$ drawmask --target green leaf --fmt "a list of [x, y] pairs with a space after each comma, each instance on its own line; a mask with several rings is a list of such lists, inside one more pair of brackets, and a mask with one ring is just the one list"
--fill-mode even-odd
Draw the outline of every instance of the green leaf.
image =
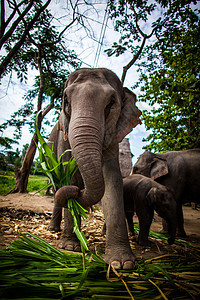
[[87, 246], [87, 241], [82, 231], [80, 231], [80, 229], [76, 226], [75, 228], [74, 226], [74, 231], [81, 244], [81, 245], [83, 248], [84, 249], [88, 251], [89, 250]]

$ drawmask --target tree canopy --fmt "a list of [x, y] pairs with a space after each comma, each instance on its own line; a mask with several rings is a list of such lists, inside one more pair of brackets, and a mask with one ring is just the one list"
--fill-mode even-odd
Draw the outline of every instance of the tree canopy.
[[[138, 54], [139, 46], [134, 46], [134, 41], [137, 40], [143, 45], [141, 41], [146, 42], [147, 37], [151, 38], [143, 47], [136, 64], [140, 73], [140, 78], [133, 88], [140, 87], [141, 93], [138, 100], [148, 103], [152, 110], [144, 110], [142, 119], [146, 128], [150, 133], [147, 138], [142, 140], [148, 143], [144, 148], [152, 151], [159, 152], [174, 150], [181, 150], [200, 147], [200, 81], [199, 77], [200, 71], [200, 28], [199, 11], [196, 7], [197, 1], [166, 1], [158, 0], [148, 5], [148, 1], [119, 1], [118, 2], [110, 1], [111, 17], [117, 17], [115, 29], [121, 33], [121, 37], [118, 43], [116, 42], [107, 51], [108, 55], [119, 55], [129, 50], [133, 55], [133, 59]], [[150, 29], [145, 27], [145, 23], [156, 11], [160, 12], [158, 17], [153, 19]], [[144, 33], [139, 26], [143, 26], [148, 32]], [[128, 13], [126, 12], [127, 2], [129, 5]]]
[[[64, 28], [61, 32], [57, 31], [53, 21], [53, 17], [49, 10], [46, 8], [50, 1], [46, 1], [46, 7], [42, 6], [44, 1], [39, 0], [35, 1], [31, 1], [32, 6], [28, 9], [30, 3], [26, 1], [19, 2], [13, 1], [8, 1], [9, 5], [13, 5], [11, 12], [17, 12], [19, 16], [15, 21], [19, 20], [16, 25], [11, 34], [5, 39], [6, 34], [5, 29], [2, 37], [5, 54], [3, 60], [1, 68], [1, 75], [9, 73], [16, 72], [19, 79], [26, 82], [30, 68], [35, 74], [35, 81], [34, 88], [28, 91], [24, 97], [25, 103], [19, 110], [12, 115], [10, 119], [3, 123], [0, 127], [1, 133], [9, 126], [13, 126], [16, 128], [14, 138], [18, 140], [21, 138], [21, 129], [25, 124], [29, 124], [31, 132], [34, 132], [33, 137], [27, 150], [20, 169], [15, 166], [16, 184], [13, 192], [26, 192], [27, 188], [28, 178], [36, 151], [36, 145], [39, 139], [34, 131], [33, 121], [35, 113], [43, 109], [38, 119], [38, 128], [41, 129], [41, 123], [43, 119], [53, 107], [57, 106], [57, 110], [61, 106], [61, 102], [63, 86], [66, 79], [70, 72], [69, 67], [77, 68], [80, 64], [74, 51], [69, 49], [62, 35], [64, 32], [75, 20], [74, 10], [76, 6], [71, 10], [73, 11], [72, 20]], [[8, 145], [5, 138], [2, 141], [4, 146]], [[22, 5], [24, 10], [22, 15], [19, 9]], [[32, 17], [35, 11], [36, 18]], [[11, 13], [9, 19], [13, 15]], [[38, 15], [38, 10], [41, 13]], [[20, 44], [20, 47], [15, 47]]]
[[[3, 74], [11, 73], [15, 71], [19, 80], [26, 83], [31, 69], [35, 75], [35, 81], [33, 89], [27, 91], [24, 96], [24, 105], [11, 115], [10, 119], [8, 120], [0, 126], [0, 131], [2, 132], [9, 126], [15, 126], [14, 139], [18, 141], [21, 137], [22, 129], [24, 125], [28, 124], [31, 132], [33, 132], [34, 117], [33, 113], [49, 105], [49, 109], [55, 107], [58, 114], [61, 103], [63, 85], [71, 70], [70, 68], [78, 68], [80, 64], [74, 51], [69, 49], [61, 33], [57, 31], [55, 26], [53, 24], [53, 17], [49, 10], [46, 8], [35, 21], [27, 35], [21, 46], [12, 58], [7, 65], [6, 70]], [[31, 20], [33, 12], [31, 11], [24, 14], [10, 36], [6, 40], [4, 37], [6, 33], [3, 35], [4, 41], [3, 46], [6, 53], [4, 56], [4, 61], [9, 54], [22, 37], [24, 28]], [[32, 10], [36, 11], [42, 5], [42, 1], [39, 0], [32, 3]], [[26, 1], [22, 1], [20, 5], [27, 5]], [[68, 25], [72, 24], [74, 19], [71, 20]], [[6, 145], [5, 141], [3, 145]]]
[[192, 29], [180, 30], [174, 38], [173, 45], [168, 45], [162, 53], [161, 58], [163, 62], [162, 68], [151, 72], [149, 76], [144, 78], [145, 83], [142, 89], [143, 93], [139, 100], [147, 102], [153, 107], [152, 111], [143, 111], [143, 118], [146, 128], [152, 131], [146, 139], [150, 143], [145, 149], [157, 151], [184, 150], [190, 148], [200, 148], [200, 80], [199, 76], [200, 72], [200, 47], [199, 43], [200, 39], [200, 33], [198, 24], [193, 24]]

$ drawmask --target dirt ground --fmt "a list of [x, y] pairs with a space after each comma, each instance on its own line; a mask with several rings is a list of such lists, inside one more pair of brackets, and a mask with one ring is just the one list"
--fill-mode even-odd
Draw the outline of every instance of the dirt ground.
[[[61, 233], [57, 233], [48, 231], [47, 227], [50, 221], [53, 207], [53, 197], [27, 194], [11, 194], [6, 196], [0, 196], [0, 249], [7, 248], [13, 240], [19, 237], [21, 233], [28, 231], [40, 237], [55, 247], [57, 246]], [[103, 214], [100, 205], [100, 212], [95, 208], [92, 212], [88, 213], [88, 219], [82, 222], [82, 229], [88, 241], [88, 246], [90, 250], [105, 249], [105, 238], [101, 233], [103, 225]], [[136, 243], [137, 236], [130, 239], [131, 247], [137, 259], [156, 257], [167, 253], [183, 251], [183, 247], [176, 245], [169, 245], [163, 241], [151, 238], [152, 246], [151, 248], [144, 248]], [[192, 245], [200, 247], [200, 208], [194, 209], [191, 207], [183, 207], [185, 223], [185, 229], [188, 236], [184, 240], [192, 244]], [[161, 223], [161, 219], [156, 213], [154, 217], [155, 222], [152, 222], [151, 230], [156, 232], [160, 231], [162, 227]], [[134, 216], [134, 222], [138, 221], [136, 216]]]

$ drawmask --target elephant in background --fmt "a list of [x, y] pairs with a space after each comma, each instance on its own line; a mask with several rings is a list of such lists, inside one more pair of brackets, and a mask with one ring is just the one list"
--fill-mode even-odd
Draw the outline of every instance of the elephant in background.
[[[119, 144], [126, 135], [140, 122], [139, 117], [141, 113], [135, 105], [136, 97], [131, 91], [123, 87], [118, 77], [111, 71], [107, 69], [91, 69], [85, 68], [74, 71], [68, 78], [65, 85], [63, 96], [61, 116], [62, 123], [61, 126], [64, 135], [64, 139], [68, 141], [84, 182], [84, 190], [76, 186], [63, 187], [56, 192], [55, 197], [55, 206], [67, 207], [67, 200], [74, 197], [84, 208], [94, 205], [102, 199], [104, 215], [107, 225], [105, 260], [108, 263], [112, 263], [116, 269], [131, 269], [134, 267], [135, 259], [130, 247], [126, 225], [123, 201], [123, 187], [122, 178], [119, 166]], [[71, 227], [69, 220], [65, 218], [66, 223], [65, 230], [62, 237], [62, 248], [69, 248], [69, 244], [73, 248], [75, 241], [72, 237], [73, 225]]]
[[150, 178], [144, 176], [139, 174], [133, 174], [123, 179], [124, 206], [125, 212], [126, 217], [130, 234], [135, 235], [134, 231], [133, 218], [134, 212], [135, 210], [139, 220], [139, 229], [138, 243], [143, 246], [150, 246], [151, 244], [148, 239], [149, 232], [155, 210], [161, 217], [165, 219], [168, 224], [168, 231], [169, 235], [168, 242], [169, 244], [173, 244], [175, 239], [176, 231], [176, 202], [173, 195], [170, 190], [166, 187], [156, 182]]
[[160, 154], [155, 154], [149, 151], [144, 152], [139, 158], [133, 167], [132, 174], [141, 174], [145, 176], [149, 177], [163, 185], [173, 190], [175, 199], [177, 204], [177, 235], [180, 236], [185, 237], [186, 235], [184, 228], [184, 221], [183, 217], [182, 204], [187, 202], [191, 202], [200, 203], [200, 149], [190, 149], [192, 150], [177, 151], [173, 151]]

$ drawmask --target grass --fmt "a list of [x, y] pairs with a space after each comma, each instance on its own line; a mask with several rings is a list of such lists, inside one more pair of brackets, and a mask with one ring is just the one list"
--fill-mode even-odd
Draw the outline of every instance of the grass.
[[[6, 194], [15, 187], [15, 178], [14, 173], [9, 173], [9, 175], [5, 174], [0, 174], [0, 195], [4, 195]], [[31, 175], [30, 174], [27, 188], [29, 192], [34, 192], [40, 189], [45, 186], [48, 182], [48, 178], [45, 176]], [[44, 195], [44, 190], [43, 193]]]
[[[28, 184], [27, 188], [29, 192], [33, 192], [38, 191], [43, 187], [47, 185], [49, 181], [47, 177], [46, 176], [34, 175], [30, 175], [29, 177]], [[44, 195], [45, 191], [45, 189], [44, 189], [39, 192], [41, 193], [39, 194]]]
[[16, 182], [14, 175], [0, 175], [0, 195], [4, 195], [8, 193], [9, 191], [15, 187], [15, 180]]
[[94, 252], [87, 252], [85, 259], [85, 270], [83, 270], [82, 259], [82, 255], [78, 253], [61, 252], [39, 238], [29, 233], [25, 233], [18, 240], [14, 240], [8, 248], [0, 250], [0, 299], [7, 299], [78, 299], [162, 299], [199, 299], [200, 295], [200, 257], [196, 255], [192, 256], [187, 254], [186, 245], [183, 248], [182, 254], [178, 253], [167, 254], [149, 259], [144, 259], [138, 260], [136, 269], [128, 271], [117, 271], [110, 266], [106, 265], [101, 256]]

